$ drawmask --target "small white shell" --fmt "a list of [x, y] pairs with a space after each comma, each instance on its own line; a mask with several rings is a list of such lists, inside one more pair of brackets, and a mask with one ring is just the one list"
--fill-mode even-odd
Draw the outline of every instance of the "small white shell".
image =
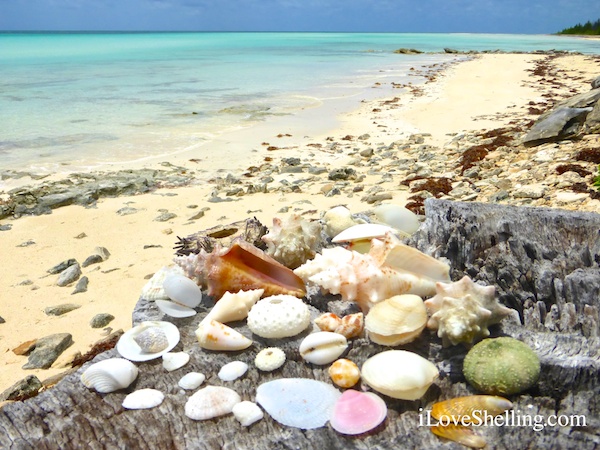
[[241, 425], [246, 427], [262, 419], [264, 416], [263, 412], [258, 405], [252, 402], [248, 401], [243, 401], [233, 406], [232, 412]]
[[262, 350], [257, 354], [254, 361], [255, 365], [259, 370], [266, 371], [272, 371], [277, 369], [282, 366], [285, 362], [286, 358], [285, 352], [281, 349], [277, 347], [270, 347]]
[[221, 380], [226, 381], [233, 381], [239, 378], [245, 374], [248, 369], [248, 364], [241, 361], [233, 361], [221, 367], [220, 371], [218, 372], [218, 376]]
[[128, 394], [124, 399], [122, 403], [123, 408], [130, 409], [149, 409], [160, 405], [164, 399], [164, 394], [160, 391], [153, 389], [140, 389]]
[[264, 289], [254, 289], [256, 290], [241, 291], [234, 293], [226, 292], [215, 304], [211, 310], [202, 321], [214, 320], [218, 322], [225, 323], [245, 319], [253, 305], [260, 299], [264, 292]]
[[163, 360], [163, 368], [170, 372], [178, 369], [186, 365], [189, 361], [190, 355], [185, 352], [174, 352], [172, 353], [167, 353], [162, 356]]
[[313, 364], [322, 365], [330, 363], [336, 360], [346, 349], [348, 345], [345, 337], [341, 334], [330, 332], [323, 331], [310, 334], [304, 338], [299, 347], [300, 354], [304, 360]]
[[412, 234], [419, 228], [420, 224], [418, 217], [413, 212], [402, 206], [391, 204], [382, 204], [374, 208], [374, 213], [378, 220], [408, 235]]
[[217, 386], [207, 386], [193, 394], [188, 400], [185, 405], [185, 415], [191, 419], [196, 420], [205, 420], [231, 413], [234, 406], [241, 402], [241, 397], [234, 391], [228, 388]]
[[[132, 361], [146, 361], [157, 358], [173, 349], [178, 343], [180, 339], [180, 334], [178, 328], [173, 324], [169, 322], [159, 321], [145, 321], [134, 327], [123, 334], [116, 345], [117, 350], [120, 355]], [[168, 345], [158, 352], [145, 352], [135, 340], [135, 338], [153, 328], [157, 328], [163, 331], [168, 343]]]
[[142, 298], [152, 301], [159, 300], [167, 300], [168, 297], [164, 290], [163, 283], [167, 276], [174, 274], [183, 275], [183, 269], [177, 265], [172, 265], [170, 266], [165, 266], [158, 270], [142, 288], [141, 297]]
[[178, 318], [192, 317], [197, 313], [194, 309], [186, 306], [180, 305], [170, 300], [155, 300], [155, 303], [159, 310], [161, 310], [165, 314], [171, 317]]
[[227, 351], [237, 351], [245, 349], [252, 345], [252, 341], [232, 328], [214, 320], [200, 323], [195, 333], [199, 343], [200, 347], [210, 350]]
[[394, 233], [397, 231], [389, 226], [380, 224], [364, 223], [366, 224], [358, 224], [346, 229], [337, 235], [332, 240], [333, 243], [361, 241], [366, 241], [370, 242], [373, 238], [383, 238], [388, 231]]
[[190, 390], [194, 390], [200, 386], [205, 380], [205, 375], [201, 373], [195, 372], [190, 372], [182, 377], [178, 382], [178, 386], [183, 389]]
[[289, 295], [275, 295], [263, 299], [257, 302], [252, 308], [248, 314], [248, 318], [247, 322], [248, 326], [253, 333], [265, 338], [281, 338], [294, 336], [300, 333], [310, 325], [310, 313], [307, 305], [299, 298]]
[[165, 278], [163, 285], [165, 292], [170, 299], [179, 304], [190, 308], [194, 308], [198, 306], [202, 299], [202, 293], [199, 286], [192, 280], [182, 275], [170, 275]]
[[111, 358], [95, 363], [88, 367], [81, 375], [81, 381], [86, 387], [95, 389], [98, 393], [107, 393], [128, 387], [138, 377], [138, 369], [131, 361], [121, 358]]

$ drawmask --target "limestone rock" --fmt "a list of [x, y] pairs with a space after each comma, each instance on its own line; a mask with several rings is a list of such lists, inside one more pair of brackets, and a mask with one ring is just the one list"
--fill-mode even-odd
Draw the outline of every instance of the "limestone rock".
[[29, 355], [28, 361], [23, 367], [23, 369], [46, 369], [50, 367], [67, 348], [73, 344], [72, 335], [68, 333], [58, 333], [41, 338], [37, 340], [34, 350]]
[[0, 401], [13, 400], [23, 400], [37, 395], [42, 386], [42, 384], [38, 378], [34, 375], [28, 375], [23, 379], [14, 384], [0, 394]]
[[88, 277], [86, 276], [82, 276], [78, 281], [73, 292], [70, 294], [73, 295], [79, 293], [86, 292], [88, 287], [89, 281]]
[[97, 314], [92, 318], [90, 322], [90, 326], [93, 328], [103, 328], [107, 326], [111, 321], [115, 319], [116, 318], [112, 315], [107, 313], [101, 313]]
[[44, 311], [46, 315], [56, 316], [60, 316], [72, 311], [81, 307], [81, 305], [70, 303], [62, 304], [50, 307], [46, 307]]
[[82, 273], [80, 266], [78, 263], [70, 266], [66, 269], [60, 273], [57, 283], [57, 285], [63, 287], [68, 285], [78, 280]]

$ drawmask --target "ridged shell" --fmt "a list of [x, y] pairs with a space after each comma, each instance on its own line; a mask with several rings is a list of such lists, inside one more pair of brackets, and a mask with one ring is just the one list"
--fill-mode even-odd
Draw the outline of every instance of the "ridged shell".
[[164, 281], [168, 276], [174, 274], [181, 275], [185, 274], [183, 270], [179, 265], [173, 265], [169, 266], [165, 266], [158, 270], [143, 287], [140, 297], [151, 301], [158, 300], [168, 300], [168, 297], [164, 290]]
[[234, 406], [241, 402], [241, 397], [234, 391], [228, 388], [217, 386], [207, 386], [193, 394], [188, 400], [185, 405], [185, 415], [191, 419], [196, 420], [205, 420], [231, 413]]
[[360, 370], [354, 362], [350, 360], [342, 358], [337, 360], [332, 363], [328, 370], [328, 373], [333, 382], [338, 386], [344, 388], [349, 388], [357, 384], [361, 377]]
[[361, 369], [362, 380], [373, 389], [389, 397], [407, 400], [415, 400], [421, 398], [440, 374], [435, 365], [415, 353], [402, 350], [390, 350], [377, 354], [366, 360]]
[[[162, 321], [145, 321], [134, 327], [123, 334], [117, 343], [116, 348], [120, 355], [132, 361], [146, 361], [157, 358], [170, 351], [179, 343], [180, 335], [178, 328], [173, 323]], [[168, 345], [161, 350], [156, 352], [152, 352], [146, 351], [135, 341], [137, 337], [144, 334], [153, 329], [157, 329], [161, 330], [166, 338]], [[147, 335], [147, 349], [152, 345], [150, 341], [152, 336]]]
[[226, 292], [215, 304], [203, 321], [214, 320], [218, 322], [224, 323], [241, 320], [245, 319], [253, 305], [261, 298], [264, 293], [264, 289], [254, 289], [256, 290], [242, 291], [235, 293]]
[[210, 320], [206, 322], [201, 322], [195, 333], [199, 343], [200, 347], [210, 350], [227, 351], [237, 351], [245, 349], [252, 345], [252, 341], [232, 328], [214, 320]]
[[299, 349], [300, 354], [305, 361], [318, 365], [322, 365], [330, 363], [336, 360], [346, 349], [348, 345], [345, 337], [337, 333], [329, 332], [315, 332], [305, 337], [301, 343]]
[[81, 381], [86, 387], [95, 389], [98, 393], [109, 393], [121, 389], [126, 388], [134, 382], [138, 375], [138, 369], [133, 363], [126, 359], [120, 358], [110, 358], [105, 360], [95, 363], [88, 367], [81, 375]]
[[334, 237], [332, 239], [332, 243], [340, 243], [347, 242], [351, 243], [351, 249], [361, 253], [367, 253], [370, 248], [372, 239], [377, 238], [383, 238], [386, 233], [394, 233], [396, 230], [387, 225], [368, 223], [363, 224], [358, 224], [346, 229]]
[[266, 338], [281, 338], [294, 336], [300, 333], [310, 325], [310, 312], [307, 305], [300, 299], [289, 295], [278, 295], [265, 298], [257, 302], [251, 309], [248, 314], [247, 323], [249, 329], [256, 335]]
[[256, 402], [263, 407], [272, 418], [282, 425], [305, 429], [314, 429], [324, 426], [331, 417], [335, 404], [341, 395], [339, 391], [329, 384], [311, 379], [295, 378], [286, 378], [270, 381], [262, 384], [256, 389]]
[[354, 390], [346, 390], [341, 396], [335, 404], [330, 423], [333, 429], [342, 434], [349, 435], [356, 435], [364, 433], [375, 428], [385, 420], [387, 416], [387, 407], [385, 401], [375, 394], [370, 392], [361, 392]]
[[365, 319], [365, 328], [367, 329], [370, 340], [381, 345], [394, 346], [411, 342], [419, 336], [427, 324], [427, 311], [422, 299], [418, 295], [405, 294], [392, 297], [376, 304], [371, 308]]
[[128, 394], [124, 399], [122, 403], [123, 408], [130, 409], [149, 409], [160, 405], [164, 399], [164, 395], [161, 391], [154, 389], [140, 389]]

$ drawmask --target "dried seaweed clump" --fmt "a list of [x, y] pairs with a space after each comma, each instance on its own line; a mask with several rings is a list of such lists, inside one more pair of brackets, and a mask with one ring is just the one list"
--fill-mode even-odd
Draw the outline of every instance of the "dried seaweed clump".
[[578, 161], [591, 162], [596, 164], [600, 164], [600, 148], [589, 148], [587, 149], [583, 149], [576, 154], [575, 159]]
[[490, 151], [493, 151], [502, 146], [506, 146], [512, 142], [514, 138], [506, 134], [512, 130], [505, 128], [499, 128], [482, 133], [481, 137], [485, 139], [494, 138], [492, 142], [488, 144], [482, 144], [470, 147], [463, 152], [459, 165], [461, 168], [461, 175], [468, 169], [474, 166], [478, 162], [484, 159]]
[[580, 176], [585, 177], [591, 175], [591, 172], [587, 170], [583, 167], [581, 165], [575, 164], [562, 164], [558, 166], [557, 166], [555, 170], [560, 176], [564, 173], [569, 171], [578, 173]]
[[[421, 179], [425, 181], [411, 188], [411, 192], [427, 191], [437, 198], [441, 197], [443, 195], [447, 195], [452, 190], [451, 179], [444, 177], [438, 178], [414, 178], [409, 180], [405, 180], [400, 184], [404, 184], [408, 185], [411, 181]], [[408, 198], [409, 202], [404, 206], [408, 209], [416, 214], [424, 214], [424, 198], [418, 195], [414, 195]]]

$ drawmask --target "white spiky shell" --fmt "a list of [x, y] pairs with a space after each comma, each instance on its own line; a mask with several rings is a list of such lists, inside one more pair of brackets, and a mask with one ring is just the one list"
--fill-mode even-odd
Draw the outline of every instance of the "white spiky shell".
[[245, 349], [252, 345], [252, 341], [240, 333], [228, 326], [214, 320], [210, 320], [205, 322], [201, 322], [195, 333], [199, 343], [200, 347], [210, 350], [227, 351], [237, 351]]
[[265, 289], [256, 289], [245, 291], [241, 290], [236, 293], [226, 292], [215, 304], [211, 310], [203, 320], [204, 321], [214, 320], [221, 323], [225, 323], [245, 319], [253, 305], [262, 297]]
[[81, 381], [86, 387], [95, 389], [98, 393], [109, 393], [120, 389], [127, 388], [138, 377], [138, 369], [133, 363], [126, 359], [120, 358], [111, 358], [95, 363], [88, 367], [81, 375]]
[[426, 327], [437, 331], [438, 337], [442, 338], [444, 346], [455, 345], [460, 343], [469, 344], [486, 337], [490, 335], [488, 327], [499, 322], [511, 313], [511, 309], [499, 304], [495, 297], [495, 286], [483, 286], [475, 283], [467, 275], [458, 281], [453, 283], [436, 283], [437, 295], [424, 302], [431, 315]]
[[[162, 321], [144, 321], [123, 334], [115, 347], [121, 356], [132, 361], [146, 361], [157, 358], [173, 349], [178, 343], [180, 339], [180, 334], [178, 329], [173, 323]], [[145, 348], [143, 348], [136, 342], [136, 338], [153, 329], [158, 329], [162, 331], [167, 341], [167, 345], [163, 347], [160, 351], [151, 351], [153, 346], [151, 333], [147, 335]]]
[[205, 420], [231, 413], [234, 406], [241, 402], [241, 397], [234, 391], [228, 388], [217, 386], [207, 386], [193, 394], [188, 400], [185, 405], [185, 415], [191, 419], [196, 420]]

